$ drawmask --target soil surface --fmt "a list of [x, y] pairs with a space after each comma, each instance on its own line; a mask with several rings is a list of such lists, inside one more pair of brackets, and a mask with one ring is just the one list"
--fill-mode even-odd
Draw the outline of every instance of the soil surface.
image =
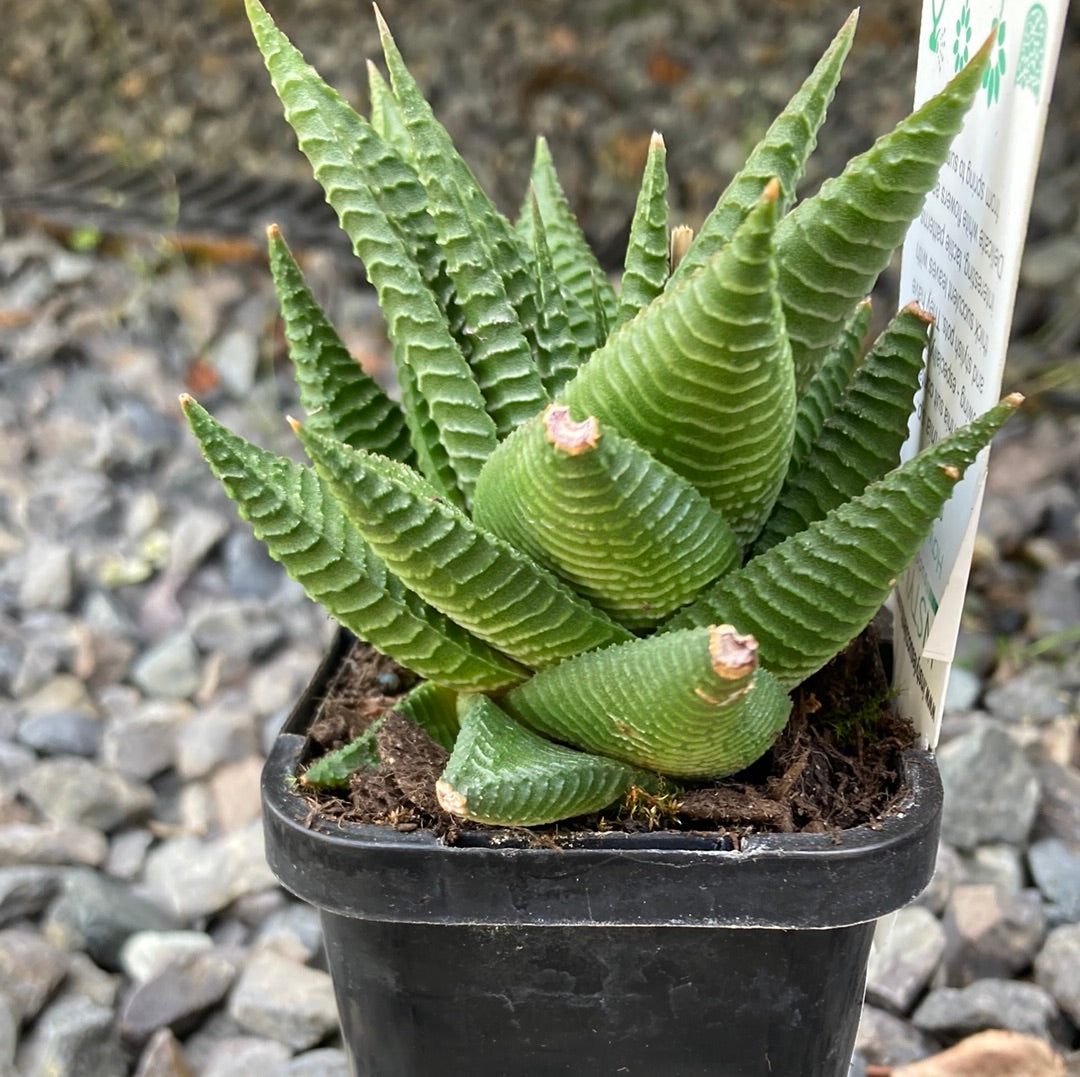
[[[540, 841], [562, 843], [583, 832], [664, 830], [715, 834], [735, 842], [747, 833], [829, 832], [876, 822], [904, 792], [902, 752], [914, 744], [914, 731], [892, 706], [877, 626], [872, 626], [838, 657], [793, 692], [793, 716], [773, 747], [750, 768], [720, 781], [686, 784], [661, 797], [633, 788], [624, 800], [604, 812], [526, 831]], [[405, 831], [428, 828], [452, 844], [459, 831], [505, 830], [460, 820], [441, 809], [434, 787], [449, 755], [418, 726], [392, 709], [410, 685], [411, 675], [360, 642], [351, 648], [320, 705], [311, 730], [308, 756], [313, 760], [348, 743], [382, 719], [375, 736], [380, 766], [353, 772], [347, 794], [306, 789], [299, 794], [309, 798], [312, 826], [320, 819], [392, 826]]]

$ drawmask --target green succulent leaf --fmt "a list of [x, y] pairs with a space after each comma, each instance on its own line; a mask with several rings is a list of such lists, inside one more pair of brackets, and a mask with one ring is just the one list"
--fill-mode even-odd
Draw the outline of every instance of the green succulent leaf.
[[[395, 98], [413, 146], [412, 161], [427, 188], [437, 181], [444, 194], [454, 199], [462, 216], [486, 249], [486, 263], [501, 276], [505, 295], [516, 311], [518, 325], [531, 346], [535, 348], [535, 330], [538, 312], [527, 246], [483, 189], [426, 100], [408, 69], [384, 20], [376, 7], [381, 42]], [[516, 368], [505, 375], [507, 382], [513, 382], [525, 376]], [[521, 387], [507, 389], [506, 395], [511, 400], [522, 392]]]
[[603, 272], [574, 215], [559, 181], [546, 140], [541, 137], [537, 139], [531, 176], [531, 184], [538, 202], [555, 271], [567, 298], [571, 327], [582, 353], [587, 355], [604, 342], [594, 314], [594, 289], [598, 289], [606, 320], [609, 324], [615, 318], [616, 302], [614, 291]]
[[756, 643], [727, 624], [664, 634], [585, 654], [540, 673], [506, 695], [503, 704], [508, 713], [539, 733], [590, 751], [683, 778], [715, 777], [735, 773], [762, 756], [788, 720], [792, 703], [775, 677], [757, 667]]
[[422, 681], [404, 697], [396, 703], [394, 709], [425, 731], [432, 740], [448, 751], [452, 751], [459, 729], [457, 708], [458, 692], [452, 688], [430, 681]]
[[525, 669], [472, 636], [412, 594], [371, 551], [312, 469], [261, 449], [227, 430], [187, 395], [181, 398], [185, 415], [212, 470], [271, 555], [315, 602], [321, 602], [335, 619], [383, 653], [418, 674], [464, 690], [498, 690], [525, 678]]
[[375, 770], [380, 764], [377, 743], [377, 735], [384, 719], [378, 719], [353, 740], [338, 750], [328, 753], [315, 761], [300, 777], [300, 783], [303, 787], [320, 790], [335, 789], [347, 789], [352, 774], [361, 770]]
[[537, 361], [543, 385], [549, 394], [556, 394], [580, 366], [582, 356], [571, 328], [566, 300], [553, 266], [537, 200], [531, 189], [527, 213], [534, 223], [528, 234], [533, 247], [535, 276], [535, 289], [539, 310], [535, 334]]
[[653, 132], [630, 232], [617, 308], [612, 328], [617, 329], [662, 292], [669, 274], [668, 251], [668, 224], [666, 150], [662, 135]]
[[405, 465], [355, 450], [300, 428], [297, 432], [322, 476], [348, 516], [379, 557], [412, 590], [472, 634], [530, 668], [539, 668], [592, 648], [629, 638], [629, 633], [507, 543], [476, 526], [467, 516], [439, 496], [438, 491]]
[[897, 465], [902, 445], [907, 439], [914, 398], [924, 366], [924, 356], [932, 319], [913, 302], [898, 313], [871, 348], [833, 414], [829, 416], [803, 465], [786, 480], [773, 512], [754, 548], [758, 555], [856, 495]]
[[777, 226], [776, 245], [785, 317], [792, 344], [798, 388], [801, 392], [835, 342], [855, 303], [869, 292], [922, 207], [926, 194], [933, 188], [950, 147], [979, 88], [989, 52], [985, 46], [947, 86], [863, 154], [851, 159], [840, 176], [826, 182], [816, 196], [799, 204]]
[[369, 59], [366, 64], [368, 77], [369, 94], [371, 110], [370, 121], [374, 129], [383, 141], [392, 147], [403, 160], [410, 161], [412, 156], [412, 142], [396, 100], [388, 84], [374, 63]]
[[745, 543], [757, 535], [772, 507], [787, 471], [794, 425], [795, 396], [793, 369], [778, 292], [773, 244], [778, 186], [771, 183], [728, 245], [679, 288], [663, 293], [586, 361], [560, 394], [577, 420], [591, 414], [633, 440], [696, 486]]
[[[452, 287], [456, 313], [462, 323], [458, 340], [474, 374], [500, 438], [542, 408], [547, 401], [530, 345], [500, 270], [507, 257], [512, 258], [514, 274], [528, 273], [515, 243], [509, 243], [510, 228], [481, 189], [462, 159], [447, 160], [453, 149], [447, 131], [438, 123], [403, 62], [384, 24], [380, 24], [395, 94], [395, 103], [413, 148], [411, 157], [428, 196], [428, 207]], [[500, 244], [510, 252], [499, 257]]]
[[497, 442], [495, 425], [485, 409], [485, 402], [459, 346], [452, 337], [432, 289], [434, 249], [425, 254], [432, 226], [426, 212], [426, 196], [413, 170], [314, 71], [279, 30], [257, 0], [246, 0], [249, 18], [272, 81], [300, 145], [378, 293], [399, 370], [406, 416], [420, 465], [445, 496], [467, 505], [480, 467]]
[[269, 262], [301, 401], [312, 428], [348, 444], [410, 463], [414, 459], [408, 429], [400, 408], [364, 370], [352, 356], [314, 298], [277, 225], [268, 228]]
[[962, 474], [1023, 399], [1014, 393], [967, 427], [939, 441], [806, 529], [763, 553], [704, 592], [700, 599], [674, 616], [667, 626], [675, 629], [727, 621], [758, 639], [762, 663], [790, 688], [798, 684], [837, 654], [866, 627], [918, 550]]
[[657, 784], [656, 776], [616, 761], [583, 753], [549, 742], [516, 723], [486, 696], [473, 696], [464, 701], [460, 732], [450, 759], [436, 787], [440, 805], [453, 814], [487, 824], [509, 826], [532, 826], [541, 825], [601, 810], [625, 794], [635, 784], [651, 788]]
[[868, 298], [860, 301], [837, 341], [807, 386], [797, 405], [794, 438], [788, 478], [801, 467], [822, 429], [827, 418], [832, 414], [851, 380], [862, 354], [862, 345], [869, 329], [872, 305]]
[[717, 251], [728, 243], [768, 182], [775, 176], [780, 184], [779, 212], [782, 217], [794, 203], [797, 185], [803, 174], [807, 160], [816, 146], [817, 134], [825, 119], [855, 34], [858, 18], [857, 9], [848, 18], [807, 79], [773, 123], [719, 199], [684, 258], [673, 273], [669, 287], [696, 271]]
[[731, 529], [690, 483], [631, 441], [589, 419], [575, 424], [565, 407], [554, 404], [503, 442], [489, 459], [479, 479], [474, 504], [474, 521], [504, 539], [568, 582], [579, 593], [632, 630], [653, 627], [690, 600], [706, 585], [741, 562], [741, 548]]

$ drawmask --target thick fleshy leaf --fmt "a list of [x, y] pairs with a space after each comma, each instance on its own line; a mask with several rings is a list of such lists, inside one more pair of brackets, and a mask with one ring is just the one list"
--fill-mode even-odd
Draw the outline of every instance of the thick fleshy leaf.
[[261, 449], [227, 430], [189, 397], [181, 397], [185, 415], [212, 469], [268, 551], [316, 602], [321, 602], [335, 619], [383, 653], [422, 676], [465, 690], [496, 690], [524, 679], [527, 671], [447, 619], [408, 590], [373, 553], [311, 469]]
[[493, 825], [514, 826], [541, 825], [601, 810], [622, 796], [635, 784], [650, 788], [657, 784], [656, 776], [622, 763], [555, 745], [517, 724], [486, 696], [474, 696], [463, 702], [460, 732], [446, 769], [435, 787], [441, 806], [454, 815]]
[[832, 414], [848, 385], [861, 358], [863, 342], [868, 332], [872, 309], [871, 299], [860, 301], [837, 342], [826, 357], [798, 401], [792, 453], [788, 474], [789, 479], [803, 464], [827, 419]]
[[[397, 105], [412, 142], [413, 152], [411, 158], [427, 187], [437, 178], [448, 196], [456, 198], [464, 219], [481, 240], [487, 253], [486, 264], [495, 270], [502, 279], [505, 295], [514, 308], [521, 331], [533, 347], [538, 312], [528, 254], [529, 248], [483, 189], [426, 100], [404, 62], [386, 23], [376, 5], [375, 9], [382, 47]], [[516, 368], [512, 373], [515, 379], [523, 376]], [[511, 395], [521, 395], [519, 386]]]
[[314, 71], [278, 29], [257, 0], [246, 0], [249, 18], [272, 81], [300, 145], [376, 288], [399, 369], [406, 415], [420, 465], [445, 496], [467, 504], [481, 466], [497, 442], [495, 428], [468, 364], [450, 333], [422, 266], [435, 256], [424, 254], [424, 229], [431, 227], [426, 211], [426, 197], [414, 171]]
[[936, 443], [806, 529], [751, 560], [743, 569], [733, 572], [672, 618], [667, 627], [674, 629], [726, 621], [759, 640], [761, 663], [789, 687], [797, 685], [837, 654], [866, 627], [918, 550], [962, 474], [1023, 399], [1014, 393], [973, 423]]
[[797, 383], [801, 393], [836, 340], [855, 303], [869, 292], [922, 207], [926, 194], [933, 188], [950, 147], [979, 88], [989, 53], [989, 42], [948, 85], [863, 154], [851, 159], [840, 176], [826, 182], [816, 196], [799, 204], [778, 224], [776, 245], [785, 318], [792, 344]]
[[353, 446], [411, 463], [413, 458], [408, 428], [400, 408], [352, 356], [314, 298], [277, 225], [268, 228], [269, 262], [301, 401], [312, 428]]
[[629, 633], [574, 593], [565, 584], [504, 541], [477, 527], [465, 514], [438, 496], [438, 492], [410, 469], [394, 461], [359, 452], [299, 427], [297, 431], [316, 466], [349, 518], [380, 558], [413, 591], [471, 633], [530, 668], [539, 668], [586, 650], [629, 638]]
[[785, 477], [790, 455], [795, 409], [794, 377], [778, 292], [773, 244], [778, 186], [771, 183], [732, 241], [681, 287], [664, 293], [610, 338], [608, 344], [586, 361], [560, 394], [577, 420], [591, 414], [633, 440], [696, 486], [744, 542], [758, 535]]
[[914, 303], [899, 312], [871, 348], [833, 414], [829, 416], [803, 465], [786, 481], [773, 512], [755, 546], [757, 555], [805, 527], [856, 495], [897, 465], [902, 445], [907, 439], [913, 402], [924, 366], [924, 356], [932, 319]]
[[568, 582], [577, 591], [627, 627], [639, 629], [655, 626], [711, 582], [741, 562], [741, 547], [734, 534], [703, 496], [687, 481], [632, 442], [601, 426], [594, 418], [575, 424], [564, 407], [555, 404], [506, 439], [489, 459], [478, 481], [473, 516], [478, 525], [505, 539]]
[[458, 693], [454, 689], [429, 681], [423, 681], [396, 703], [394, 709], [424, 730], [435, 742], [448, 751], [452, 750], [459, 728], [457, 708]]
[[583, 358], [570, 325], [566, 299], [553, 266], [537, 202], [531, 188], [527, 214], [533, 222], [528, 234], [533, 246], [536, 296], [538, 301], [538, 318], [535, 333], [536, 357], [542, 381], [548, 394], [556, 394], [576, 371]]
[[669, 273], [669, 261], [666, 150], [662, 135], [653, 133], [631, 226], [616, 314], [611, 328], [616, 329], [662, 292]]
[[599, 289], [601, 302], [609, 323], [614, 319], [616, 307], [615, 295], [580, 227], [560, 184], [546, 140], [542, 137], [537, 139], [531, 176], [531, 184], [538, 202], [554, 267], [568, 301], [571, 326], [582, 352], [586, 355], [603, 343], [593, 313], [595, 288]]
[[389, 86], [373, 61], [367, 60], [367, 67], [370, 105], [370, 121], [376, 133], [406, 161], [412, 160], [412, 142], [401, 115], [400, 109]]
[[353, 740], [336, 751], [329, 752], [316, 760], [300, 777], [300, 784], [306, 788], [347, 790], [352, 774], [360, 770], [374, 770], [380, 763], [376, 738], [383, 719], [378, 719]]
[[586, 654], [542, 672], [506, 695], [503, 704], [508, 713], [538, 732], [577, 747], [679, 777], [694, 778], [728, 775], [748, 766], [766, 751], [788, 720], [792, 703], [776, 679], [757, 667], [757, 642], [725, 625], [664, 634]]
[[758, 199], [766, 184], [775, 176], [780, 184], [779, 208], [781, 217], [794, 203], [797, 184], [802, 177], [806, 162], [816, 145], [817, 136], [840, 79], [842, 67], [852, 44], [858, 18], [857, 9], [847, 20], [802, 86], [773, 123], [719, 199], [685, 256], [673, 272], [670, 287], [698, 269], [718, 250], [729, 242], [738, 226]]

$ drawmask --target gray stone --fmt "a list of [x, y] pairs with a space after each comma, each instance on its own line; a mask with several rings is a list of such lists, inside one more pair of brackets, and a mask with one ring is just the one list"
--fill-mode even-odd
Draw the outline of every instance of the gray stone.
[[176, 743], [178, 732], [194, 713], [189, 703], [153, 700], [128, 713], [110, 718], [106, 726], [102, 747], [101, 758], [105, 765], [133, 778], [147, 780], [173, 766], [176, 758]]
[[195, 1027], [203, 1014], [223, 999], [237, 974], [234, 965], [220, 954], [205, 950], [176, 955], [156, 976], [135, 985], [124, 1000], [119, 1017], [119, 1025], [122, 1036], [131, 1043], [142, 1044], [157, 1028], [168, 1027], [180, 1036]]
[[1030, 609], [1028, 627], [1029, 636], [1040, 639], [1068, 631], [1080, 623], [1080, 562], [1075, 561], [1064, 565], [1047, 568], [1041, 575], [1028, 597]]
[[73, 675], [64, 673], [51, 677], [48, 681], [37, 686], [31, 694], [20, 695], [19, 706], [25, 717], [64, 711], [75, 711], [92, 715], [96, 714], [96, 708], [83, 682]]
[[107, 832], [142, 818], [153, 808], [155, 797], [149, 786], [86, 760], [71, 758], [60, 758], [40, 761], [20, 781], [20, 791], [47, 818], [55, 821], [84, 824]]
[[34, 1020], [62, 982], [68, 970], [68, 956], [28, 930], [9, 929], [0, 932], [0, 990], [12, 1000], [18, 1020], [25, 1023]]
[[949, 712], [961, 712], [970, 710], [976, 706], [982, 691], [982, 678], [973, 672], [960, 666], [954, 666], [950, 673], [945, 696], [944, 709]]
[[25, 918], [31, 919], [37, 917], [56, 893], [60, 881], [55, 868], [36, 865], [25, 865], [0, 868], [0, 927]]
[[[1080, 921], [1080, 850], [1055, 837], [1039, 840], [1031, 846], [1028, 852], [1028, 862], [1035, 882], [1047, 902], [1058, 906], [1058, 914], [1061, 919], [1071, 922]], [[1080, 833], [1075, 837], [1080, 841]]]
[[248, 826], [218, 838], [207, 840], [184, 836], [171, 840], [153, 850], [147, 859], [145, 877], [147, 885], [165, 907], [172, 909], [180, 920], [186, 922], [219, 912], [239, 896], [276, 886], [276, 881], [265, 861], [261, 823], [255, 821]]
[[1031, 829], [1039, 799], [1038, 779], [1021, 749], [998, 724], [984, 723], [940, 748], [938, 758], [945, 794], [942, 828], [942, 839], [961, 850], [992, 842], [1023, 843]]
[[945, 935], [941, 924], [931, 911], [921, 906], [915, 905], [898, 911], [891, 927], [880, 941], [876, 938], [868, 965], [866, 995], [869, 1002], [895, 1013], [905, 1014], [929, 982], [940, 961], [945, 948]]
[[203, 1066], [199, 1071], [201, 1077], [266, 1077], [289, 1063], [292, 1052], [285, 1044], [268, 1039], [248, 1036], [237, 1036], [220, 1041], [211, 1049]]
[[1037, 771], [1042, 793], [1033, 833], [1034, 838], [1055, 837], [1072, 842], [1080, 832], [1080, 772], [1077, 768], [1047, 761], [1040, 764]]
[[36, 761], [36, 755], [30, 750], [6, 740], [0, 739], [0, 788], [9, 788], [15, 785], [21, 772], [30, 769]]
[[178, 731], [176, 770], [183, 779], [203, 778], [222, 764], [243, 759], [258, 752], [254, 718], [245, 700], [238, 693], [226, 693], [210, 707], [198, 713]]
[[34, 864], [39, 865], [76, 865], [97, 866], [104, 860], [107, 850], [107, 841], [98, 829], [78, 823], [59, 821], [47, 821], [39, 823], [15, 822], [0, 826], [0, 865]]
[[169, 549], [171, 553], [167, 573], [174, 578], [184, 579], [205, 559], [207, 555], [231, 530], [230, 520], [220, 512], [198, 505], [186, 505], [174, 526]]
[[202, 678], [201, 661], [197, 647], [187, 631], [178, 631], [166, 637], [141, 655], [134, 664], [132, 671], [132, 681], [148, 696], [165, 699], [184, 699], [193, 695], [198, 688]]
[[19, 1035], [20, 1020], [15, 1010], [15, 1003], [0, 989], [0, 1077], [14, 1077], [14, 1065]]
[[[916, 1061], [934, 1053], [938, 1049], [933, 1040], [904, 1020], [885, 1010], [866, 1003], [863, 1007], [856, 1042], [856, 1049], [863, 1057], [865, 1063], [886, 1067], [897, 1066]], [[865, 1068], [858, 1072], [860, 1077], [865, 1073]]]
[[286, 906], [270, 916], [259, 929], [255, 941], [260, 948], [273, 948], [287, 955], [296, 955], [297, 959], [306, 963], [321, 953], [323, 939], [320, 915], [313, 907], [291, 900]]
[[270, 950], [261, 950], [252, 956], [230, 996], [229, 1013], [242, 1026], [252, 1032], [278, 1040], [296, 1051], [314, 1046], [339, 1026], [333, 988], [328, 974], [301, 964]]
[[141, 874], [148, 851], [154, 841], [154, 835], [148, 830], [140, 827], [114, 833], [111, 837], [107, 857], [104, 864], [104, 870], [111, 877], [122, 880], [132, 880]]
[[28, 717], [20, 724], [17, 736], [19, 741], [42, 755], [71, 755], [94, 758], [98, 753], [102, 738], [102, 724], [99, 718], [76, 711], [61, 711]]
[[943, 913], [953, 889], [961, 879], [962, 866], [959, 854], [948, 844], [940, 843], [937, 851], [934, 872], [930, 882], [915, 903], [924, 907], [940, 917]]
[[268, 611], [257, 605], [235, 602], [217, 602], [192, 611], [188, 621], [188, 627], [197, 645], [205, 652], [219, 651], [249, 663], [273, 649], [283, 638], [284, 630], [279, 620]]
[[963, 988], [944, 987], [932, 990], [917, 1008], [910, 1019], [915, 1027], [935, 1037], [959, 1038], [988, 1029], [1001, 1028], [1053, 1040], [1059, 1026], [1057, 1006], [1052, 996], [1037, 984], [997, 979], [983, 979]]
[[345, 1052], [337, 1048], [322, 1048], [296, 1055], [285, 1068], [275, 1073], [274, 1077], [350, 1077], [351, 1070]]
[[1020, 670], [1004, 682], [988, 690], [984, 696], [986, 708], [994, 717], [1005, 723], [1031, 722], [1038, 724], [1069, 713], [1070, 707], [1068, 693], [1064, 690], [1059, 666], [1048, 663], [1034, 663]]
[[65, 610], [71, 603], [73, 596], [73, 554], [70, 546], [52, 542], [34, 542], [27, 550], [22, 560], [22, 568], [18, 599], [23, 610], [36, 609]]
[[1080, 924], [1069, 924], [1058, 927], [1051, 931], [1034, 963], [1034, 973], [1036, 982], [1051, 994], [1063, 1013], [1070, 1019], [1074, 1026], [1080, 1028]]
[[250, 393], [253, 387], [258, 363], [258, 344], [254, 336], [243, 328], [228, 329], [210, 346], [209, 361], [219, 374], [222, 384], [234, 397], [242, 399]]
[[172, 916], [159, 906], [133, 892], [120, 883], [89, 869], [72, 869], [65, 878], [63, 892], [49, 910], [47, 927], [50, 937], [63, 942], [65, 948], [73, 950], [83, 949], [102, 968], [116, 970], [120, 969], [120, 956], [124, 943], [135, 932], [146, 930], [160, 931], [171, 930], [177, 926]]
[[992, 885], [978, 884], [956, 887], [943, 920], [946, 940], [945, 963], [948, 986], [962, 987], [980, 979], [1009, 977], [1029, 967], [1045, 936], [1046, 920], [1039, 894], [1036, 890], [1005, 891]]
[[86, 954], [80, 952], [68, 953], [68, 974], [64, 986], [66, 992], [77, 994], [86, 998], [99, 1005], [115, 1008], [117, 999], [123, 979], [120, 975], [103, 970]]
[[181, 1046], [173, 1032], [167, 1028], [162, 1028], [155, 1031], [150, 1037], [140, 1056], [134, 1077], [195, 1077], [194, 1072], [188, 1064]]
[[226, 582], [231, 593], [238, 598], [270, 599], [279, 591], [285, 578], [284, 569], [270, 557], [265, 548], [246, 528], [231, 531], [223, 545]]
[[112, 1010], [77, 996], [59, 998], [42, 1014], [27, 1045], [27, 1059], [24, 1072], [25, 1077], [124, 1077], [128, 1072], [127, 1057], [114, 1028]]
[[203, 931], [141, 931], [133, 934], [125, 941], [120, 956], [120, 968], [135, 982], [144, 982], [154, 978], [168, 965], [180, 956], [199, 951], [213, 950], [213, 939]]
[[962, 868], [963, 882], [967, 884], [990, 884], [1006, 891], [1013, 892], [1022, 889], [1026, 881], [1026, 873], [1021, 850], [1015, 846], [1000, 844], [981, 845], [963, 859]]

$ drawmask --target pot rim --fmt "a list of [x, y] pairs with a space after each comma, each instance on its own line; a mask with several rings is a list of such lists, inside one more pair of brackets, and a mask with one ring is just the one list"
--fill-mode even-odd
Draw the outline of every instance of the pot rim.
[[935, 760], [928, 751], [910, 750], [903, 754], [909, 792], [882, 821], [831, 834], [776, 834], [747, 836], [736, 850], [722, 837], [663, 833], [590, 835], [560, 848], [512, 845], [497, 836], [448, 846], [427, 830], [405, 833], [377, 825], [311, 820], [307, 803], [291, 788], [304, 748], [312, 711], [351, 643], [351, 636], [340, 632], [275, 742], [262, 773], [262, 797], [267, 859], [282, 884], [303, 900], [337, 915], [402, 922], [619, 926], [643, 925], [799, 928], [832, 928], [867, 922], [902, 907], [919, 894], [933, 874], [942, 806], [942, 788]]

